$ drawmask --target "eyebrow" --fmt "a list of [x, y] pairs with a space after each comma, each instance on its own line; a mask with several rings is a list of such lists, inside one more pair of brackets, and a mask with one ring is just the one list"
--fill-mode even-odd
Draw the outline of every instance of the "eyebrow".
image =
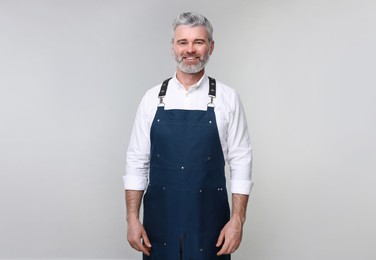
[[[197, 38], [199, 39], [194, 39], [194, 42], [201, 41], [206, 42], [206, 40], [201, 38]], [[184, 42], [189, 40], [185, 39], [179, 39], [175, 42], [179, 42], [178, 43], [180, 42]]]

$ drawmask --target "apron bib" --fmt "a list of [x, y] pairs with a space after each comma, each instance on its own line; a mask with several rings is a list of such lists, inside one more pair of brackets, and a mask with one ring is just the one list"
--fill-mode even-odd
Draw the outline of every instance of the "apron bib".
[[[215, 246], [221, 230], [228, 221], [230, 214], [226, 185], [225, 172], [225, 162], [218, 132], [214, 108], [208, 104], [207, 111], [197, 110], [183, 110], [177, 109], [165, 110], [163, 106], [158, 106], [151, 128], [150, 138], [151, 142], [150, 175], [148, 188], [144, 196], [144, 219], [143, 223], [152, 245], [150, 257], [143, 255], [143, 259], [148, 260], [191, 260], [230, 259], [230, 255], [215, 256], [220, 249]], [[215, 80], [210, 78], [210, 88], [211, 105], [215, 94]], [[160, 95], [160, 103], [163, 104], [163, 98], [167, 89], [168, 79], [162, 85]]]

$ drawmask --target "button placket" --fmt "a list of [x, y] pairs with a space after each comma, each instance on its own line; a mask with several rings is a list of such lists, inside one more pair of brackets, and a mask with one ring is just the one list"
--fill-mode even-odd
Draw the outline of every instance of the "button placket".
[[184, 106], [187, 110], [189, 108], [191, 103], [190, 98], [190, 93], [188, 92], [186, 92], [184, 96]]

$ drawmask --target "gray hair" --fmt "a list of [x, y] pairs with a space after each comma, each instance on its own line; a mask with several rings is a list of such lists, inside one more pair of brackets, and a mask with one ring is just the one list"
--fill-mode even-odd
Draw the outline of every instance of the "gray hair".
[[172, 42], [174, 41], [176, 28], [181, 25], [187, 25], [192, 27], [199, 26], [205, 26], [207, 31], [209, 43], [213, 41], [213, 28], [209, 20], [204, 16], [200, 14], [192, 12], [186, 12], [177, 16], [174, 21], [172, 25]]

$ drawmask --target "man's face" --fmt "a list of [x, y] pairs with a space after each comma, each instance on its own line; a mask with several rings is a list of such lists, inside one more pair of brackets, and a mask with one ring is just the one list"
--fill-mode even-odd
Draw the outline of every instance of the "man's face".
[[175, 29], [175, 35], [173, 43], [173, 53], [177, 64], [177, 68], [181, 71], [185, 73], [192, 74], [199, 72], [205, 67], [214, 48], [214, 42], [209, 43], [207, 31], [204, 26], [198, 26], [194, 27], [181, 25]]

